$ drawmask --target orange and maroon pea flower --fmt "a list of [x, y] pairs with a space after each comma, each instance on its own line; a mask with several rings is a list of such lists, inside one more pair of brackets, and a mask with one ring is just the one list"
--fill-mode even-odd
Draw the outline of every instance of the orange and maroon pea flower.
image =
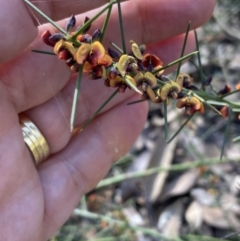
[[105, 77], [105, 84], [107, 87], [111, 87], [115, 88], [121, 86], [124, 82], [123, 78], [120, 74], [119, 76], [117, 69], [113, 66], [112, 67], [105, 69], [107, 68], [103, 67], [105, 71], [104, 72], [102, 76], [104, 79]]
[[[123, 75], [125, 76], [120, 75], [118, 69], [117, 71], [116, 67], [112, 66], [113, 67], [107, 68], [105, 76], [105, 84], [107, 87], [111, 87], [118, 88], [118, 92], [123, 93], [124, 93], [127, 88], [132, 89], [133, 85], [135, 87], [137, 87], [136, 80], [129, 75]], [[131, 87], [129, 84], [129, 83], [132, 85]], [[104, 78], [104, 74], [102, 77]], [[140, 91], [138, 92], [142, 94]]]
[[144, 58], [142, 54], [143, 54], [143, 53], [146, 48], [146, 47], [144, 48], [145, 45], [142, 45], [141, 48], [132, 40], [130, 40], [131, 47], [133, 55], [139, 60], [143, 60], [143, 58]]
[[[62, 39], [66, 40], [66, 36], [64, 34], [60, 33], [51, 34], [49, 30], [47, 30], [42, 33], [41, 38], [45, 44], [50, 45], [48, 46], [54, 47], [57, 42]], [[76, 23], [76, 19], [74, 15], [72, 15], [69, 20], [68, 20], [65, 28], [68, 33], [74, 28]]]
[[185, 113], [189, 115], [193, 115], [194, 113], [198, 111], [199, 113], [203, 113], [204, 111], [204, 107], [201, 101], [195, 97], [193, 96], [188, 96], [183, 98], [182, 98], [178, 100], [177, 105], [176, 103], [177, 108], [185, 108]]
[[229, 115], [229, 107], [227, 106], [223, 106], [220, 108], [220, 112], [224, 118], [227, 118]]
[[240, 83], [239, 83], [235, 86], [236, 90], [240, 90]]
[[[91, 44], [92, 42], [99, 41], [101, 35], [101, 31], [100, 29], [96, 29], [98, 30], [94, 31], [93, 35], [91, 35], [87, 33], [83, 34], [79, 34], [76, 38], [77, 41], [81, 43], [87, 43]], [[72, 32], [71, 35], [74, 35], [75, 33], [76, 32]]]
[[192, 83], [192, 79], [188, 74], [182, 73], [178, 75], [176, 80], [176, 84], [177, 83], [182, 87], [188, 88], [191, 84]]
[[137, 64], [137, 63], [134, 57], [133, 57], [125, 54], [121, 56], [118, 62], [117, 68], [119, 72], [122, 76], [126, 75], [127, 71], [128, 73], [128, 69], [131, 65], [132, 64]]
[[134, 78], [134, 79], [136, 83], [137, 87], [139, 87], [144, 91], [146, 91], [147, 87], [149, 87], [154, 88], [157, 84], [157, 80], [156, 78], [152, 73], [148, 72], [138, 72], [138, 73]]
[[231, 87], [229, 85], [225, 85], [224, 88], [217, 92], [219, 93], [216, 94], [220, 95], [224, 95], [230, 92], [231, 92]]
[[64, 40], [62, 39], [58, 41], [55, 45], [53, 50], [55, 54], [59, 56], [59, 58], [66, 60], [67, 60], [71, 57], [74, 57], [75, 53], [76, 52], [74, 47], [72, 43]]
[[103, 66], [97, 65], [97, 67], [96, 65], [88, 75], [88, 77], [90, 80], [94, 80], [102, 78], [104, 71]]
[[149, 100], [149, 99], [154, 103], [158, 103], [162, 102], [161, 98], [159, 97], [151, 87], [147, 86], [146, 90], [143, 92], [142, 97], [143, 100]]
[[61, 33], [59, 33], [51, 34], [49, 30], [47, 30], [43, 32], [41, 36], [42, 41], [47, 45], [52, 46], [50, 47], [54, 47], [55, 45], [59, 40], [64, 39], [66, 40], [64, 35]]
[[[122, 76], [116, 75], [116, 77], [114, 78], [106, 78], [105, 83], [105, 84], [107, 87], [111, 87], [116, 88], [121, 86], [125, 84]], [[126, 87], [127, 89], [127, 86]]]
[[75, 60], [75, 52], [76, 52], [75, 48], [71, 42], [66, 41], [62, 39], [63, 40], [58, 41], [55, 45], [53, 51], [54, 49], [54, 52], [59, 58], [60, 59], [66, 60], [66, 63], [70, 68], [73, 72], [78, 72], [80, 67], [80, 66]]
[[[86, 33], [87, 34], [81, 34], [77, 36], [76, 40], [81, 43], [91, 43], [92, 41], [92, 36], [90, 34]], [[73, 32], [72, 35], [74, 34]]]
[[105, 56], [105, 50], [102, 44], [98, 41], [96, 41], [91, 44], [87, 43], [83, 43], [77, 50], [75, 55], [75, 59], [77, 63], [81, 65], [84, 64], [85, 61], [88, 61], [94, 68], [97, 64], [98, 66], [98, 60]]
[[176, 99], [178, 98], [178, 93], [180, 93], [182, 89], [182, 88], [179, 84], [174, 81], [171, 81], [171, 80], [166, 83], [160, 88], [157, 91], [158, 96], [164, 101], [165, 100], [169, 101], [169, 98]]
[[111, 57], [107, 54], [106, 54], [101, 58], [97, 59], [96, 64], [91, 64], [90, 62], [86, 61], [84, 62], [83, 71], [87, 73], [91, 72], [95, 67], [100, 66], [108, 67], [112, 64], [112, 60]]
[[[163, 63], [156, 55], [150, 54], [148, 53], [143, 56], [142, 63], [143, 67], [144, 67], [149, 71], [151, 72], [161, 68], [163, 67]], [[159, 72], [158, 71], [157, 75], [160, 75], [165, 71], [163, 70]]]
[[135, 81], [131, 76], [127, 75], [123, 77], [119, 75], [118, 75], [113, 79], [107, 78], [105, 81], [105, 85], [108, 87], [113, 87], [118, 88], [118, 92], [120, 93], [124, 93], [127, 88], [131, 89], [131, 85], [130, 87], [126, 82], [124, 78], [127, 78], [130, 83], [134, 86], [136, 86], [136, 82]]
[[97, 65], [94, 66], [87, 61], [84, 62], [83, 68], [83, 72], [89, 73], [88, 77], [92, 80], [102, 78], [104, 78], [106, 74], [105, 75], [106, 70], [105, 67], [109, 67], [112, 63], [112, 61], [111, 57], [107, 54], [106, 53], [103, 57], [97, 60]]

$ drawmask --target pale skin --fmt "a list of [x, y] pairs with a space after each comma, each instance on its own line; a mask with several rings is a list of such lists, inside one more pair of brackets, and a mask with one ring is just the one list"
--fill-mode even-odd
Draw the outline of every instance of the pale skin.
[[[0, 149], [0, 228], [1, 240], [35, 241], [46, 240], [52, 236], [69, 217], [83, 195], [94, 187], [106, 174], [114, 161], [125, 154], [129, 149], [139, 134], [144, 125], [147, 114], [147, 103], [126, 106], [127, 102], [139, 99], [137, 95], [130, 91], [124, 94], [120, 94], [110, 102], [101, 115], [94, 120], [81, 134], [71, 138], [69, 123], [75, 76], [70, 79], [71, 73], [67, 66], [55, 57], [31, 53], [30, 49], [50, 50], [37, 36], [47, 29], [54, 31], [53, 27], [49, 24], [38, 27], [36, 20], [29, 8], [21, 0], [2, 0], [0, 11], [0, 31], [2, 35], [0, 43]], [[210, 18], [215, 4], [215, 0], [135, 0], [122, 3], [122, 8], [125, 26], [125, 36], [128, 48], [130, 38], [139, 44], [145, 43], [148, 47], [147, 51], [158, 55], [165, 64], [179, 57], [186, 28], [190, 19], [192, 23], [191, 27], [195, 28], [203, 24]], [[24, 143], [21, 129], [19, 125], [18, 116], [19, 112], [24, 112], [39, 128], [49, 143], [51, 154], [47, 161], [36, 168], [29, 152]], [[73, 14], [77, 16], [77, 25], [81, 24], [86, 15], [84, 11], [88, 11], [87, 16], [91, 17], [97, 11], [91, 12], [92, 8], [100, 7], [106, 0], [90, 1], [79, 0], [59, 1], [54, 4], [47, 1], [35, 1], [37, 5], [54, 20], [66, 18]], [[82, 85], [76, 119], [76, 126], [81, 125], [114, 90], [104, 86], [102, 80], [91, 81], [84, 78]], [[105, 45], [109, 40], [121, 45], [118, 30], [118, 19], [115, 6], [106, 36]], [[191, 52], [195, 47], [193, 35], [191, 32], [185, 53]], [[90, 33], [101, 27], [102, 17], [90, 28]], [[45, 20], [40, 19], [41, 24]]]

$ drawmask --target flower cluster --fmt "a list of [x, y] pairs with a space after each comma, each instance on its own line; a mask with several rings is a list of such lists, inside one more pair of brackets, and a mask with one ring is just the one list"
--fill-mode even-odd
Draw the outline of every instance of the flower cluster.
[[[202, 113], [204, 109], [203, 103], [195, 96], [190, 92], [196, 88], [192, 83], [190, 76], [186, 74], [181, 74], [174, 80], [170, 80], [163, 75], [163, 63], [155, 54], [145, 53], [146, 49], [146, 45], [139, 45], [131, 40], [130, 42], [131, 48], [131, 52], [127, 54], [121, 54], [109, 48], [106, 50], [100, 41], [101, 32], [98, 28], [91, 36], [88, 32], [90, 26], [82, 33], [77, 34], [79, 27], [74, 31], [76, 21], [73, 15], [68, 22], [66, 28], [67, 35], [60, 33], [51, 34], [49, 31], [45, 31], [42, 36], [42, 40], [48, 45], [53, 47], [53, 51], [59, 58], [65, 61], [72, 71], [78, 72], [82, 65], [83, 72], [88, 73], [88, 78], [92, 80], [101, 78], [105, 80], [105, 86], [110, 87], [118, 88], [118, 92], [123, 93], [128, 88], [140, 93], [143, 100], [150, 100], [155, 103], [165, 102], [168, 104], [171, 99], [178, 99], [177, 108], [185, 108], [185, 113], [191, 115], [196, 112]], [[72, 36], [76, 36], [73, 42]], [[84, 23], [88, 21], [87, 17]]]

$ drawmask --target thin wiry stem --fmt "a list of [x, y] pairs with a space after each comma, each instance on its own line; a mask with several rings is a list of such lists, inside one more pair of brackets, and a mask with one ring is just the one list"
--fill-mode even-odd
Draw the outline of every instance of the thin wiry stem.
[[[182, 49], [180, 57], [181, 58], [183, 57], [185, 50], [187, 41], [190, 28], [191, 22], [189, 22], [187, 28], [184, 40]], [[177, 71], [176, 74], [176, 79], [178, 75], [179, 75], [182, 62], [181, 60], [178, 65]]]
[[126, 221], [118, 220], [108, 216], [95, 213], [84, 210], [79, 209], [75, 209], [74, 211], [74, 215], [90, 219], [99, 220], [103, 220], [108, 222], [109, 223], [113, 223], [118, 226], [123, 227], [125, 227], [131, 229], [135, 231], [138, 231], [153, 237], [160, 239], [164, 241], [171, 241], [167, 238], [163, 236], [161, 233], [156, 230], [150, 228], [146, 228], [139, 226], [132, 225]]
[[186, 120], [181, 126], [169, 140], [167, 140], [167, 143], [170, 143], [180, 132], [186, 125], [193, 117], [195, 113], [194, 114], [189, 116]]
[[73, 131], [74, 127], [76, 113], [78, 101], [79, 93], [82, 77], [83, 65], [81, 65], [80, 68], [77, 79], [75, 88], [73, 101], [71, 114], [70, 123], [71, 132]]
[[31, 52], [43, 54], [49, 55], [53, 55], [55, 56], [57, 55], [53, 52], [48, 51], [36, 50], [31, 50]]
[[232, 140], [232, 142], [236, 142], [240, 141], [240, 136], [236, 137]]
[[197, 51], [191, 53], [187, 55], [185, 55], [185, 56], [174, 61], [156, 70], [152, 72], [152, 74], [156, 74], [161, 71], [170, 67], [188, 58], [189, 58], [194, 55], [198, 53]]
[[110, 42], [111, 45], [122, 54], [123, 54], [123, 50], [118, 46], [116, 44], [112, 42]]
[[85, 129], [91, 122], [101, 111], [109, 102], [110, 101], [111, 101], [114, 96], [118, 93], [118, 89], [116, 89], [110, 96], [105, 102], [104, 100], [104, 102], [97, 110], [84, 124], [81, 130], [81, 131]]
[[72, 36], [71, 37], [69, 40], [73, 40], [77, 38], [77, 36], [84, 32], [92, 23], [93, 22], [107, 10], [108, 10], [110, 6], [112, 6], [115, 2], [116, 4], [116, 0], [111, 1], [109, 4], [108, 4], [99, 12], [93, 17], [86, 22], [82, 27], [77, 30], [79, 31], [75, 31], [77, 32]]
[[[199, 69], [201, 81], [202, 83], [204, 80], [204, 74], [202, 69], [201, 56], [199, 51], [199, 47], [197, 34], [196, 30], [194, 30], [194, 34], [195, 38], [196, 48], [198, 52], [197, 55], [198, 59]], [[204, 90], [204, 86], [202, 86], [203, 91]]]
[[142, 94], [142, 92], [134, 85], [132, 83], [127, 76], [124, 76], [124, 80], [129, 87], [131, 87], [131, 89], [140, 94]]
[[231, 122], [231, 112], [232, 114], [230, 107], [228, 110], [228, 117], [227, 124], [225, 128], [224, 136], [221, 150], [220, 159], [221, 161], [224, 153], [224, 150], [226, 145], [229, 133], [230, 124]]
[[[117, 183], [121, 182], [125, 180], [136, 178], [149, 176], [160, 172], [169, 172], [180, 171], [198, 167], [201, 166], [208, 166], [220, 163], [219, 158], [206, 158], [208, 159], [204, 159], [193, 161], [192, 161], [185, 163], [175, 164], [170, 167], [160, 167], [162, 166], [155, 167], [142, 171], [127, 173], [120, 174], [116, 176], [104, 179], [100, 182], [96, 188], [96, 189], [100, 188]], [[240, 158], [233, 158], [230, 160], [229, 158], [225, 158], [223, 157], [221, 161], [221, 163], [237, 162], [240, 162]]]
[[[105, 35], [105, 34], [107, 27], [107, 26], [109, 22], [110, 16], [112, 9], [112, 5], [110, 5], [108, 9], [108, 11], [103, 25], [100, 38], [100, 42], [102, 42]], [[113, 0], [111, 0], [110, 3], [113, 3]]]
[[28, 0], [22, 0], [33, 9], [39, 14], [46, 20], [50, 23], [61, 32], [65, 35], [68, 35], [68, 33], [62, 28], [57, 24], [50, 18], [45, 14], [38, 8]]
[[133, 101], [132, 102], [128, 102], [127, 105], [131, 105], [139, 103], [146, 101], [148, 100], [142, 99], [139, 100]]
[[164, 126], [165, 136], [165, 140], [169, 139], [168, 138], [168, 125], [167, 110], [167, 100], [165, 100], [163, 104], [164, 104]]
[[123, 21], [122, 17], [121, 8], [120, 0], [117, 0], [118, 10], [119, 21], [120, 27], [121, 37], [123, 52], [123, 54], [126, 54], [126, 47], [124, 33]]

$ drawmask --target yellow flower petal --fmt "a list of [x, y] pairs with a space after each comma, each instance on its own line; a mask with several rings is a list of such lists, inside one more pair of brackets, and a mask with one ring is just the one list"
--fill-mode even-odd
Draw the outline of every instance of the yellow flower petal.
[[62, 39], [58, 41], [55, 45], [53, 50], [56, 55], [58, 55], [58, 54], [60, 51], [65, 49], [65, 50], [69, 51], [69, 52], [73, 57], [75, 54], [75, 49], [72, 44], [72, 43], [66, 41]]
[[85, 43], [81, 45], [78, 49], [75, 55], [75, 58], [78, 64], [82, 65], [84, 63], [88, 56], [91, 50], [91, 45], [86, 43]]
[[135, 42], [131, 40], [130, 42], [131, 44], [131, 48], [134, 55], [137, 59], [142, 60], [143, 58], [143, 56], [139, 47]]
[[105, 50], [103, 46], [99, 41], [96, 41], [92, 43], [91, 48], [91, 54], [93, 54], [96, 59], [100, 59], [101, 58], [105, 55]]

